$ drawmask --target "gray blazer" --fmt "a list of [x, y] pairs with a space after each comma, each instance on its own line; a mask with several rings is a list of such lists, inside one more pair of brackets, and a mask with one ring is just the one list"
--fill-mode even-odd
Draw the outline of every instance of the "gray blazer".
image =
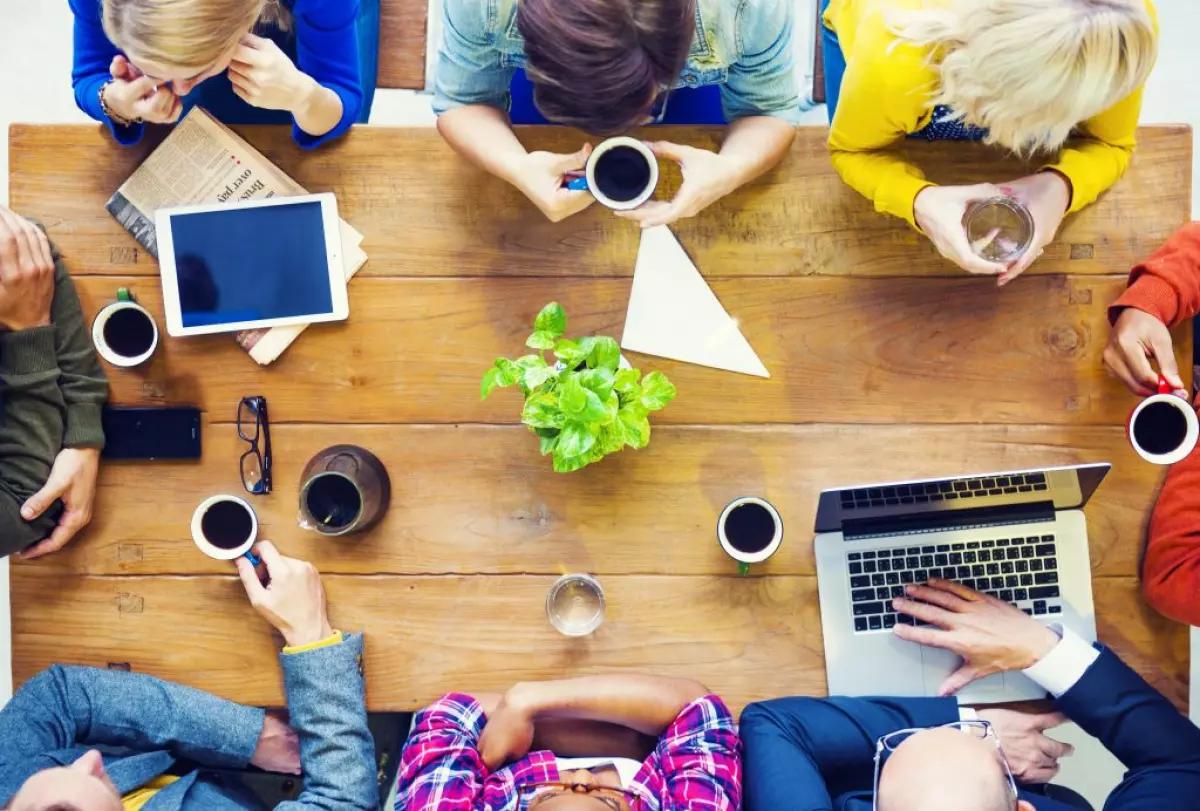
[[[144, 811], [242, 811], [262, 809], [259, 801], [221, 784], [219, 776], [206, 773], [205, 768], [239, 769], [248, 765], [263, 727], [264, 710], [242, 706], [193, 689], [143, 675], [71, 666], [53, 666], [26, 683], [0, 713], [0, 808], [8, 803], [28, 777], [41, 770], [71, 763], [92, 748], [103, 752], [106, 771], [122, 795], [169, 771], [178, 759], [199, 767], [153, 796]], [[300, 736], [305, 788], [297, 799], [276, 806], [281, 811], [375, 811], [379, 806], [373, 741], [368, 731], [362, 665], [363, 636], [345, 635], [341, 643], [301, 653], [280, 655], [291, 723]]]

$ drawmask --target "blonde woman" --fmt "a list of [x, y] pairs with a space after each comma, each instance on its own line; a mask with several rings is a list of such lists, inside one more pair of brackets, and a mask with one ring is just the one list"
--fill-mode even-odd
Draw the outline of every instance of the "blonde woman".
[[226, 123], [292, 123], [296, 142], [309, 149], [343, 134], [354, 122], [366, 120], [374, 90], [378, 40], [378, 0], [68, 0], [75, 16], [73, 85], [78, 106], [94, 118], [107, 124], [118, 142], [131, 145], [141, 139], [145, 123], [174, 124], [191, 106], [200, 105]]
[[[1151, 0], [824, 0], [824, 51], [831, 130], [829, 141], [834, 165], [845, 182], [873, 201], [877, 211], [900, 217], [924, 232], [944, 256], [970, 272], [996, 275], [1002, 287], [1026, 269], [1053, 238], [1064, 216], [1088, 206], [1123, 174], [1133, 150], [1144, 85], [1157, 53], [1157, 21]], [[884, 148], [906, 136], [933, 139], [979, 140], [1027, 157], [1046, 156], [1046, 166], [1037, 173], [997, 186], [936, 187], [917, 168]], [[1034, 243], [1022, 258], [1008, 266], [983, 260], [971, 252], [961, 220], [970, 202], [1003, 193], [1019, 198], [1031, 210], [1035, 223]]]

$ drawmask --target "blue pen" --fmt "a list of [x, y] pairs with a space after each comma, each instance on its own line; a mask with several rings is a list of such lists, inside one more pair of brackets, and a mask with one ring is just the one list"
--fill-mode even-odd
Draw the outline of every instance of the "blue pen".
[[261, 565], [262, 561], [260, 557], [255, 554], [251, 551], [247, 551], [243, 556], [255, 567]]
[[588, 181], [586, 176], [581, 176], [579, 177], [572, 178], [567, 182], [565, 187], [569, 190], [588, 191], [589, 189]]

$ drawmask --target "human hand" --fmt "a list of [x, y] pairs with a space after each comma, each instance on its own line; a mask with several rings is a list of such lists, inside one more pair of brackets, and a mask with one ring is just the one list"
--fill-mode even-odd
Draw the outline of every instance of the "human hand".
[[119, 116], [131, 121], [139, 119], [152, 123], [174, 123], [182, 113], [182, 102], [167, 84], [159, 85], [149, 79], [123, 55], [118, 54], [110, 61], [110, 75], [114, 82], [103, 90], [105, 101], [109, 108]]
[[505, 764], [522, 758], [530, 751], [535, 733], [534, 714], [519, 698], [519, 689], [513, 688], [508, 691], [488, 718], [478, 745], [481, 758], [489, 770], [494, 771]]
[[1158, 364], [1162, 374], [1177, 395], [1187, 399], [1187, 391], [1180, 376], [1174, 354], [1172, 337], [1166, 325], [1153, 315], [1132, 307], [1125, 307], [1113, 326], [1102, 357], [1110, 375], [1122, 381], [1134, 395], [1147, 396], [1156, 393], [1158, 376], [1149, 360], [1154, 359]]
[[0, 327], [13, 331], [51, 324], [50, 313], [54, 290], [54, 264], [51, 250], [46, 236], [37, 226], [0, 205]]
[[1034, 225], [1034, 230], [1030, 247], [999, 277], [998, 286], [1002, 287], [1022, 273], [1041, 256], [1046, 245], [1053, 240], [1070, 204], [1071, 189], [1066, 179], [1055, 171], [1044, 171], [1001, 185], [1001, 192], [1023, 204], [1030, 212]]
[[298, 735], [281, 716], [267, 711], [257, 745], [251, 758], [250, 763], [260, 769], [277, 773], [297, 775], [301, 774], [300, 744]]
[[971, 186], [928, 186], [919, 192], [914, 202], [914, 213], [917, 224], [943, 256], [963, 269], [975, 274], [1000, 275], [1007, 271], [1004, 264], [985, 260], [975, 253], [967, 237], [963, 222], [968, 207], [974, 202], [1004, 195], [999, 188], [991, 184], [978, 184]]
[[895, 610], [938, 627], [932, 628], [896, 624], [894, 634], [904, 640], [951, 651], [964, 659], [963, 665], [945, 680], [938, 693], [942, 697], [952, 695], [976, 680], [996, 673], [1026, 669], [1044, 658], [1061, 641], [1056, 633], [1015, 607], [954, 582], [934, 578], [926, 585], [906, 586], [907, 597], [893, 600]]
[[678, 220], [692, 217], [711, 204], [735, 190], [742, 175], [741, 165], [737, 160], [709, 150], [666, 142], [647, 143], [656, 156], [675, 161], [680, 167], [684, 180], [672, 201], [651, 200], [633, 210], [616, 212], [617, 216], [637, 222], [643, 229], [672, 223]]
[[1035, 713], [997, 707], [978, 710], [978, 717], [989, 722], [999, 737], [1005, 757], [1016, 780], [1021, 784], [1042, 784], [1050, 782], [1059, 771], [1059, 759], [1075, 752], [1073, 747], [1044, 735], [1045, 731], [1068, 722], [1067, 716], [1057, 712]]
[[19, 553], [18, 559], [31, 560], [58, 551], [73, 539], [91, 520], [99, 470], [100, 450], [92, 448], [63, 448], [56, 457], [46, 484], [21, 506], [21, 517], [29, 522], [41, 515], [57, 500], [61, 499], [65, 509], [51, 535]]
[[589, 191], [567, 189], [564, 178], [567, 174], [583, 172], [592, 150], [591, 143], [586, 143], [577, 153], [564, 155], [541, 151], [527, 153], [520, 161], [512, 173], [513, 182], [542, 212], [552, 222], [557, 222], [582, 211], [596, 201]]
[[267, 574], [266, 585], [261, 581], [255, 568], [244, 556], [236, 560], [236, 566], [252, 606], [282, 634], [288, 647], [302, 646], [323, 640], [331, 636], [333, 631], [328, 619], [325, 593], [317, 569], [308, 562], [282, 556], [271, 542], [263, 541], [256, 545], [255, 551], [261, 559]]
[[247, 33], [234, 53], [227, 71], [235, 93], [250, 105], [263, 109], [282, 110], [295, 113], [307, 106], [312, 96], [320, 86], [315, 80], [298, 69], [289, 57], [272, 40]]

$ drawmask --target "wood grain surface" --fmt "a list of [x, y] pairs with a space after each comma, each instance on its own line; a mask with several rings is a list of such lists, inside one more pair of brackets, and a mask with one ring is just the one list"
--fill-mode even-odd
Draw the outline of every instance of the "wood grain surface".
[[[543, 602], [554, 577], [516, 574], [507, 576], [325, 577], [333, 624], [342, 629], [367, 628], [368, 707], [377, 710], [415, 710], [450, 690], [499, 692], [519, 680], [629, 671], [690, 676], [722, 695], [737, 712], [750, 701], [787, 695], [823, 695], [827, 689], [815, 577], [702, 577], [651, 575], [602, 577], [607, 603], [606, 621], [593, 636], [580, 640], [561, 637], [548, 623]], [[73, 578], [65, 590], [58, 575], [42, 569], [13, 579], [15, 674], [18, 684], [52, 663], [128, 664], [133, 670], [179, 681], [246, 703], [277, 706], [284, 704], [277, 662], [278, 641], [248, 605], [239, 581], [234, 577]], [[1131, 578], [1102, 578], [1094, 584], [1102, 638], [1178, 704], [1187, 705], [1187, 631], [1145, 607]]]
[[[656, 420], [652, 443], [569, 476], [554, 475], [518, 419], [518, 394], [505, 390], [480, 403], [478, 379], [496, 357], [520, 355], [534, 313], [550, 299], [566, 306], [572, 334], [621, 334], [638, 238], [636, 228], [597, 208], [554, 226], [512, 189], [456, 158], [432, 130], [362, 129], [316, 153], [297, 149], [285, 129], [243, 128], [241, 133], [305, 186], [337, 193], [342, 214], [365, 234], [369, 262], [351, 286], [351, 320], [310, 329], [272, 367], [258, 367], [226, 336], [165, 340], [151, 365], [137, 371], [110, 370], [115, 404], [192, 404], [205, 410], [204, 459], [195, 463], [109, 463], [102, 471], [95, 521], [68, 551], [12, 568], [14, 673], [17, 685], [51, 663], [121, 664], [254, 704], [282, 704], [273, 638], [249, 607], [230, 568], [199, 555], [188, 535], [192, 509], [205, 495], [240, 491], [233, 417], [240, 396], [262, 393], [271, 402], [276, 492], [254, 501], [266, 537], [325, 571], [335, 625], [368, 631], [369, 704], [376, 709], [414, 709], [447, 690], [500, 690], [517, 680], [635, 669], [700, 678], [738, 708], [755, 699], [826, 691], [811, 537], [818, 493], [836, 485], [1107, 460], [1116, 466], [1087, 511], [1100, 636], [1180, 706], [1186, 705], [1187, 634], [1146, 607], [1136, 581], [1146, 521], [1162, 473], [1133, 455], [1121, 427], [1134, 400], [1101, 367], [1109, 304], [1123, 288], [1126, 272], [1189, 217], [1191, 136], [1187, 127], [1147, 127], [1126, 178], [1067, 225], [1030, 274], [1002, 291], [945, 263], [905, 224], [879, 215], [835, 176], [821, 129], [801, 129], [791, 155], [779, 168], [674, 230], [774, 376], [766, 381], [635, 355], [636, 366], [668, 372], [681, 394]], [[96, 126], [13, 126], [10, 131], [10, 194], [13, 208], [42, 220], [65, 253], [89, 315], [128, 285], [162, 320], [156, 263], [104, 212], [103, 203], [154, 145], [120, 149]], [[372, 448], [392, 472], [395, 500], [382, 525], [354, 539], [325, 540], [297, 527], [299, 472], [314, 452], [344, 441]], [[787, 528], [782, 552], [740, 579], [713, 539], [716, 516], [730, 498], [762, 494], [779, 506]], [[558, 573], [582, 570], [598, 573], [609, 597], [609, 618], [592, 639], [569, 641], [555, 634], [544, 616], [545, 591]], [[938, 181], [1004, 180], [1029, 169], [976, 145], [911, 143], [902, 147]], [[542, 127], [519, 132], [529, 147], [573, 152], [583, 138], [574, 131]], [[653, 137], [712, 147], [719, 129], [655, 129]], [[1191, 356], [1190, 329], [1176, 334], [1180, 360]], [[662, 195], [679, 184], [674, 168], [666, 170]]]
[[429, 4], [423, 0], [379, 0], [380, 23], [378, 59], [377, 87], [422, 90], [425, 84], [425, 55]]
[[[635, 355], [639, 368], [665, 371], [681, 392], [676, 401], [653, 417], [655, 424], [874, 423], [1122, 424], [1133, 403], [1127, 391], [1104, 372], [1100, 358], [1108, 336], [1107, 306], [1124, 288], [1124, 278], [1031, 276], [1000, 290], [983, 278], [858, 279], [807, 277], [714, 281], [712, 285], [773, 376], [768, 380]], [[568, 333], [621, 335], [630, 287], [629, 280], [528, 279], [356, 279], [350, 286], [351, 319], [343, 324], [314, 326], [270, 368], [260, 368], [225, 336], [167, 339], [147, 370], [111, 373], [113, 400], [121, 404], [194, 404], [220, 419], [234, 413], [241, 395], [267, 395], [273, 420], [282, 422], [404, 423], [516, 422], [521, 400], [515, 390], [501, 391], [481, 403], [478, 381], [498, 356], [520, 357], [537, 311], [549, 300], [560, 300], [569, 315]], [[114, 298], [118, 286], [129, 286], [152, 311], [161, 315], [161, 291], [155, 279], [80, 277], [78, 286], [89, 315]], [[1189, 356], [1190, 340], [1187, 328], [1176, 331], [1181, 359]]]
[[[551, 225], [516, 189], [457, 158], [433, 129], [356, 128], [344, 139], [314, 152], [295, 147], [285, 129], [235, 128], [310, 191], [335, 191], [342, 215], [366, 236], [363, 248], [372, 257], [361, 274], [383, 276], [556, 276], [631, 277], [639, 238], [636, 227], [599, 208]], [[829, 162], [825, 128], [801, 128], [790, 155], [779, 167], [673, 230], [706, 276], [963, 276], [963, 272], [939, 257], [927, 241], [901, 221], [876, 214], [869, 202], [842, 183]], [[134, 149], [118, 147], [100, 127], [84, 125], [14, 126], [10, 129], [11, 205], [43, 220], [72, 260], [76, 274], [155, 274], [157, 265], [104, 211], [103, 204], [153, 146], [154, 138]], [[1142, 127], [1139, 147], [1124, 178], [1095, 204], [1072, 218], [1030, 273], [1123, 274], [1187, 220], [1190, 212], [1191, 131], [1186, 126]], [[936, 180], [944, 182], [1013, 179], [1031, 169], [981, 145], [908, 143], [904, 150]], [[522, 128], [519, 135], [529, 147], [574, 152], [584, 136], [568, 129]], [[718, 142], [720, 128], [655, 128], [642, 131], [643, 136], [712, 147]], [[678, 171], [665, 165], [663, 194], [670, 194], [678, 182]]]
[[[1119, 428], [896, 426], [662, 427], [644, 451], [626, 451], [574, 475], [554, 474], [524, 427], [454, 426], [277, 426], [272, 433], [275, 493], [253, 500], [265, 537], [290, 555], [314, 561], [322, 571], [348, 574], [593, 573], [721, 575], [736, 571], [715, 541], [716, 518], [728, 501], [748, 493], [766, 496], [783, 515], [786, 529], [782, 550], [755, 571], [771, 575], [815, 573], [811, 542], [819, 491], [834, 486], [1109, 460], [1115, 467], [1087, 509], [1095, 575], [1136, 577], [1146, 510], [1158, 487], [1161, 470], [1138, 460]], [[241, 491], [237, 461], [244, 449], [232, 424], [206, 425], [203, 459], [200, 463], [110, 463], [103, 468], [95, 519], [81, 540], [60, 554], [34, 563], [13, 562], [19, 577], [29, 568], [73, 574], [127, 575], [229, 573], [229, 565], [202, 556], [190, 541], [189, 523], [196, 505], [210, 494]], [[393, 504], [383, 523], [371, 532], [346, 539], [327, 539], [298, 527], [298, 491], [303, 465], [322, 448], [345, 442], [367, 446], [381, 458], [393, 477]]]

